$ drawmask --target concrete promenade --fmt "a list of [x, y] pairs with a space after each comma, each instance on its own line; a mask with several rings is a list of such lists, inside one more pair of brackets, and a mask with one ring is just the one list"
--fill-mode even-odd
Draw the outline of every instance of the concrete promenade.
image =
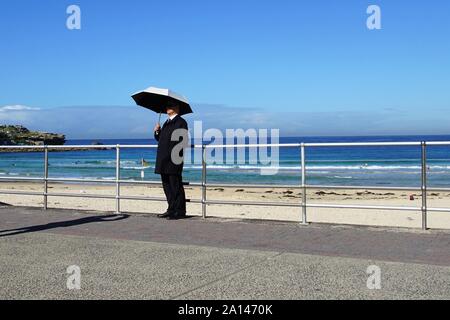
[[[249, 221], [191, 218], [174, 221], [159, 219], [152, 215], [115, 215], [108, 213], [53, 209], [0, 207], [0, 299], [385, 299], [450, 299], [450, 231], [429, 231], [322, 225], [301, 226], [297, 224], [268, 221]], [[73, 265], [79, 266], [81, 271], [81, 290], [69, 290], [66, 285], [68, 277], [67, 268]], [[367, 268], [372, 265], [379, 267], [381, 289], [370, 290], [367, 286]]]

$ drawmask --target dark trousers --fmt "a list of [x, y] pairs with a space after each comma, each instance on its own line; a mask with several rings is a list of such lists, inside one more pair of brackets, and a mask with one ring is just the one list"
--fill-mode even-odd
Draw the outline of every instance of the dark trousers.
[[175, 213], [183, 215], [186, 214], [186, 204], [185, 193], [184, 188], [182, 182], [182, 175], [161, 174], [161, 176], [163, 187], [166, 197], [168, 204], [168, 208], [167, 212], [172, 214]]

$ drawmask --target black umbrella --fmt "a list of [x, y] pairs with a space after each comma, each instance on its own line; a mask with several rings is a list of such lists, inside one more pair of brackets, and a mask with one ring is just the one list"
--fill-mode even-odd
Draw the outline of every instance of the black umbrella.
[[137, 104], [138, 105], [151, 110], [160, 114], [165, 112], [167, 106], [179, 106], [179, 115], [189, 114], [193, 112], [186, 98], [168, 89], [164, 89], [153, 87], [148, 88], [148, 89], [135, 93], [132, 97]]

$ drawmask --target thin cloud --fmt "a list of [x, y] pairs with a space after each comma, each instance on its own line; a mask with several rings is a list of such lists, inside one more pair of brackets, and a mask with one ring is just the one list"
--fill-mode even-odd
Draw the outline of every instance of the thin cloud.
[[40, 108], [30, 107], [22, 105], [9, 105], [1, 107], [0, 108], [0, 112], [4, 112], [19, 111], [37, 111], [41, 110]]
[[[193, 135], [194, 121], [202, 121], [203, 132], [210, 128], [224, 129], [280, 129], [280, 136], [319, 136], [374, 135], [429, 134], [448, 134], [448, 124], [450, 116], [445, 117], [443, 113], [430, 110], [420, 119], [408, 112], [398, 112], [398, 110], [360, 111], [316, 112], [276, 112], [253, 108], [240, 108], [214, 104], [193, 104], [194, 114], [185, 115]], [[31, 130], [35, 130], [65, 134], [68, 139], [95, 139], [142, 138], [149, 139], [153, 137], [152, 130], [158, 118], [157, 114], [138, 106], [81, 106], [46, 108], [39, 108], [17, 105], [0, 107], [0, 120], [2, 124], [24, 125]]]

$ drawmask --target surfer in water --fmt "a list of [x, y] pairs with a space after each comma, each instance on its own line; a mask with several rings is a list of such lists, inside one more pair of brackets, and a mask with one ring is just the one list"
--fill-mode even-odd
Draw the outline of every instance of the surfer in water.
[[148, 167], [150, 165], [149, 162], [147, 162], [143, 157], [141, 160], [141, 166], [144, 167]]

